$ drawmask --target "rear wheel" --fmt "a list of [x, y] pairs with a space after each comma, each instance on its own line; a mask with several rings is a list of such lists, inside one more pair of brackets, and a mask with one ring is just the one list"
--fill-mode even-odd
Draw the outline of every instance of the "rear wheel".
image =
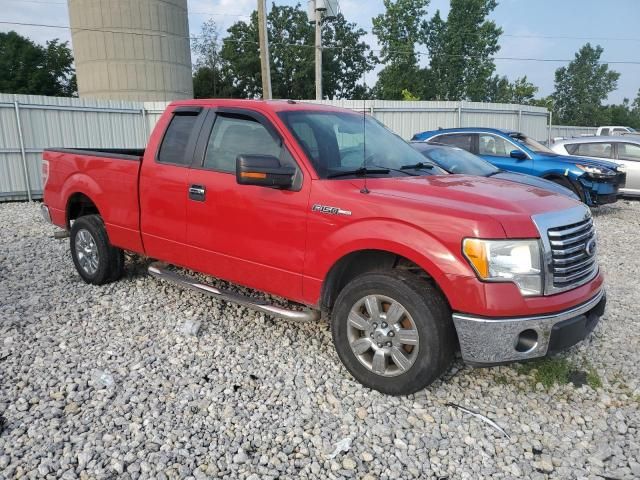
[[73, 224], [70, 235], [70, 244], [73, 261], [78, 272], [85, 282], [96, 285], [101, 285], [120, 279], [124, 269], [124, 254], [122, 250], [110, 244], [102, 219], [97, 215], [88, 215], [78, 218]]
[[382, 273], [366, 273], [352, 280], [341, 292], [336, 300], [331, 317], [333, 339], [340, 359], [355, 379], [366, 386], [388, 394], [401, 395], [413, 393], [430, 384], [447, 370], [453, 358], [455, 347], [455, 335], [448, 306], [440, 293], [431, 285], [416, 276], [401, 271], [391, 271]]

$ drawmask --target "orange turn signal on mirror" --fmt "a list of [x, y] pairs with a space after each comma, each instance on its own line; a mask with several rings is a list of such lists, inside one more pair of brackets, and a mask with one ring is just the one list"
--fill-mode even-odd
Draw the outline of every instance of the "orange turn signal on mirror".
[[241, 177], [244, 178], [262, 179], [266, 179], [267, 177], [266, 173], [252, 172], [241, 172]]
[[463, 253], [481, 278], [487, 278], [489, 275], [489, 266], [486, 245], [482, 240], [469, 238], [463, 240]]

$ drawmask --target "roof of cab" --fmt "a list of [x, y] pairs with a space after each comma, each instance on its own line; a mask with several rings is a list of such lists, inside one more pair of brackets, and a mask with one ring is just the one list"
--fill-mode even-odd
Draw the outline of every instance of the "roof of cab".
[[352, 110], [336, 107], [330, 105], [320, 104], [290, 100], [269, 100], [247, 99], [195, 99], [193, 100], [180, 100], [172, 102], [169, 106], [192, 106], [215, 107], [240, 108], [247, 108], [262, 111], [272, 111], [276, 112], [285, 111], [328, 111], [353, 112]]

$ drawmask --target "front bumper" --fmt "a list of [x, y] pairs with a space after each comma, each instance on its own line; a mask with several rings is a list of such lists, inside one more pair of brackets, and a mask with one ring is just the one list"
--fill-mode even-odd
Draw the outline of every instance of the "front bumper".
[[593, 206], [615, 203], [618, 198], [620, 189], [625, 187], [626, 181], [626, 173], [623, 171], [618, 171], [615, 176], [609, 177], [594, 177], [589, 175], [585, 175], [579, 180], [583, 187], [585, 196], [585, 200], [588, 205]]
[[603, 288], [591, 299], [573, 308], [555, 313], [536, 316], [508, 318], [494, 318], [474, 316], [460, 313], [453, 313], [454, 324], [458, 335], [463, 360], [467, 363], [477, 365], [491, 365], [540, 357], [568, 348], [587, 337], [593, 330], [604, 312], [607, 297]]

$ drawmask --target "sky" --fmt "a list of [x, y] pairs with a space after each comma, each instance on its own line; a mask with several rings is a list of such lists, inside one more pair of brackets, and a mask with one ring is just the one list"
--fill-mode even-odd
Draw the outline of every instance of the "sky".
[[[496, 56], [496, 70], [499, 75], [505, 75], [512, 81], [524, 75], [540, 89], [537, 96], [545, 96], [553, 93], [554, 73], [557, 68], [566, 65], [567, 61], [530, 61], [501, 59], [501, 57], [555, 60], [571, 60], [578, 49], [587, 42], [600, 45], [605, 49], [601, 60], [612, 62], [638, 62], [634, 64], [610, 64], [610, 68], [621, 73], [618, 89], [609, 96], [607, 103], [621, 103], [624, 97], [634, 100], [640, 87], [640, 33], [638, 29], [640, 18], [640, 0], [610, 0], [606, 2], [590, 0], [499, 0], [499, 4], [490, 17], [505, 31], [500, 40], [501, 49]], [[39, 43], [55, 38], [70, 40], [70, 31], [66, 29], [9, 25], [2, 22], [38, 23], [52, 25], [69, 25], [66, 0], [1, 0], [0, 31], [15, 30]], [[235, 21], [248, 20], [248, 16], [256, 7], [256, 0], [188, 0], [190, 29], [192, 35], [197, 35], [203, 22], [213, 17], [223, 33]], [[371, 32], [372, 24], [371, 19], [384, 11], [383, 0], [339, 0], [340, 8], [346, 19]], [[432, 0], [428, 8], [429, 18], [439, 9], [445, 16], [449, 8], [449, 0]], [[277, 5], [294, 5], [301, 2], [306, 9], [306, 1], [286, 0], [274, 0]], [[373, 49], [379, 48], [375, 36], [369, 33], [364, 39]], [[364, 78], [370, 86], [375, 82], [375, 71]], [[425, 51], [424, 47], [419, 45], [418, 50]], [[268, 1], [268, 9], [273, 1]]]

